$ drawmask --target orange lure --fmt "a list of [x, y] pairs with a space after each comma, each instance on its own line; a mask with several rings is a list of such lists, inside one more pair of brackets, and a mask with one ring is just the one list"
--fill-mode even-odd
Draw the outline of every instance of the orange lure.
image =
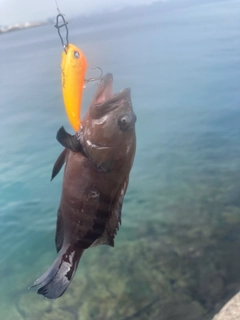
[[67, 115], [69, 120], [72, 127], [75, 131], [79, 131], [80, 127], [80, 114], [85, 75], [87, 67], [87, 61], [82, 51], [77, 47], [72, 44], [68, 44], [62, 54], [61, 72], [62, 86], [62, 91], [64, 103]]

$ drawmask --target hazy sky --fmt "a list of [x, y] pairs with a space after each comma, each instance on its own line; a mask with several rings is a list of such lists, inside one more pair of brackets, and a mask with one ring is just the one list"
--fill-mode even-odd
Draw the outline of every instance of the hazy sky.
[[[40, 20], [45, 19], [49, 17], [54, 17], [57, 13], [55, 0], [0, 0], [0, 25], [6, 25], [19, 22], [23, 22]], [[90, 14], [94, 12], [101, 12], [107, 10], [117, 9], [127, 5], [134, 5], [145, 4], [153, 2], [153, 0], [57, 0], [60, 11], [68, 16], [79, 14]]]

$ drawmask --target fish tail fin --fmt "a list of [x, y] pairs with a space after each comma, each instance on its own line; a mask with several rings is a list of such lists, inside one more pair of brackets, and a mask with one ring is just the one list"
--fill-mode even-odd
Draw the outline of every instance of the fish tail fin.
[[64, 245], [60, 251], [58, 256], [50, 268], [38, 279], [34, 283], [30, 288], [36, 286], [41, 285], [37, 292], [38, 294], [42, 294], [45, 297], [49, 299], [56, 299], [60, 297], [64, 293], [68, 287], [76, 271], [79, 261], [84, 250], [80, 248], [76, 248], [75, 245]]

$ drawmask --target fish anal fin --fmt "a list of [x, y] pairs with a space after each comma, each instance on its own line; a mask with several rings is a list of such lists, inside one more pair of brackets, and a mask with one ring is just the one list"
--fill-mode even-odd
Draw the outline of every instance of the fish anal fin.
[[53, 180], [55, 176], [59, 173], [66, 160], [67, 155], [68, 151], [67, 149], [64, 149], [57, 159], [53, 167], [52, 172], [51, 181]]
[[57, 252], [59, 252], [61, 249], [63, 244], [64, 236], [64, 227], [62, 219], [61, 213], [62, 212], [58, 211], [58, 215], [56, 229], [55, 240], [55, 244]]

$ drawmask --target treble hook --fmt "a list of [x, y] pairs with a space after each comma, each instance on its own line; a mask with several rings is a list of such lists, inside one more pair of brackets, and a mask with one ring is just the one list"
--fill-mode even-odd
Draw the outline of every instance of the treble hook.
[[103, 72], [103, 70], [99, 67], [95, 67], [93, 68], [92, 69], [92, 70], [97, 69], [99, 69], [101, 73], [99, 77], [95, 78], [84, 79], [85, 84], [86, 83], [95, 81], [100, 80], [102, 80]]
[[[66, 49], [69, 43], [68, 36], [68, 30], [67, 26], [68, 22], [67, 23], [64, 17], [61, 13], [59, 13], [56, 18], [56, 23], [55, 27], [58, 29], [58, 33], [65, 51], [67, 53]], [[61, 27], [65, 27], [66, 33], [66, 44], [64, 44], [64, 41], [62, 37], [60, 32], [60, 28], [63, 28]], [[59, 23], [59, 18], [62, 18], [63, 23], [60, 26]]]

